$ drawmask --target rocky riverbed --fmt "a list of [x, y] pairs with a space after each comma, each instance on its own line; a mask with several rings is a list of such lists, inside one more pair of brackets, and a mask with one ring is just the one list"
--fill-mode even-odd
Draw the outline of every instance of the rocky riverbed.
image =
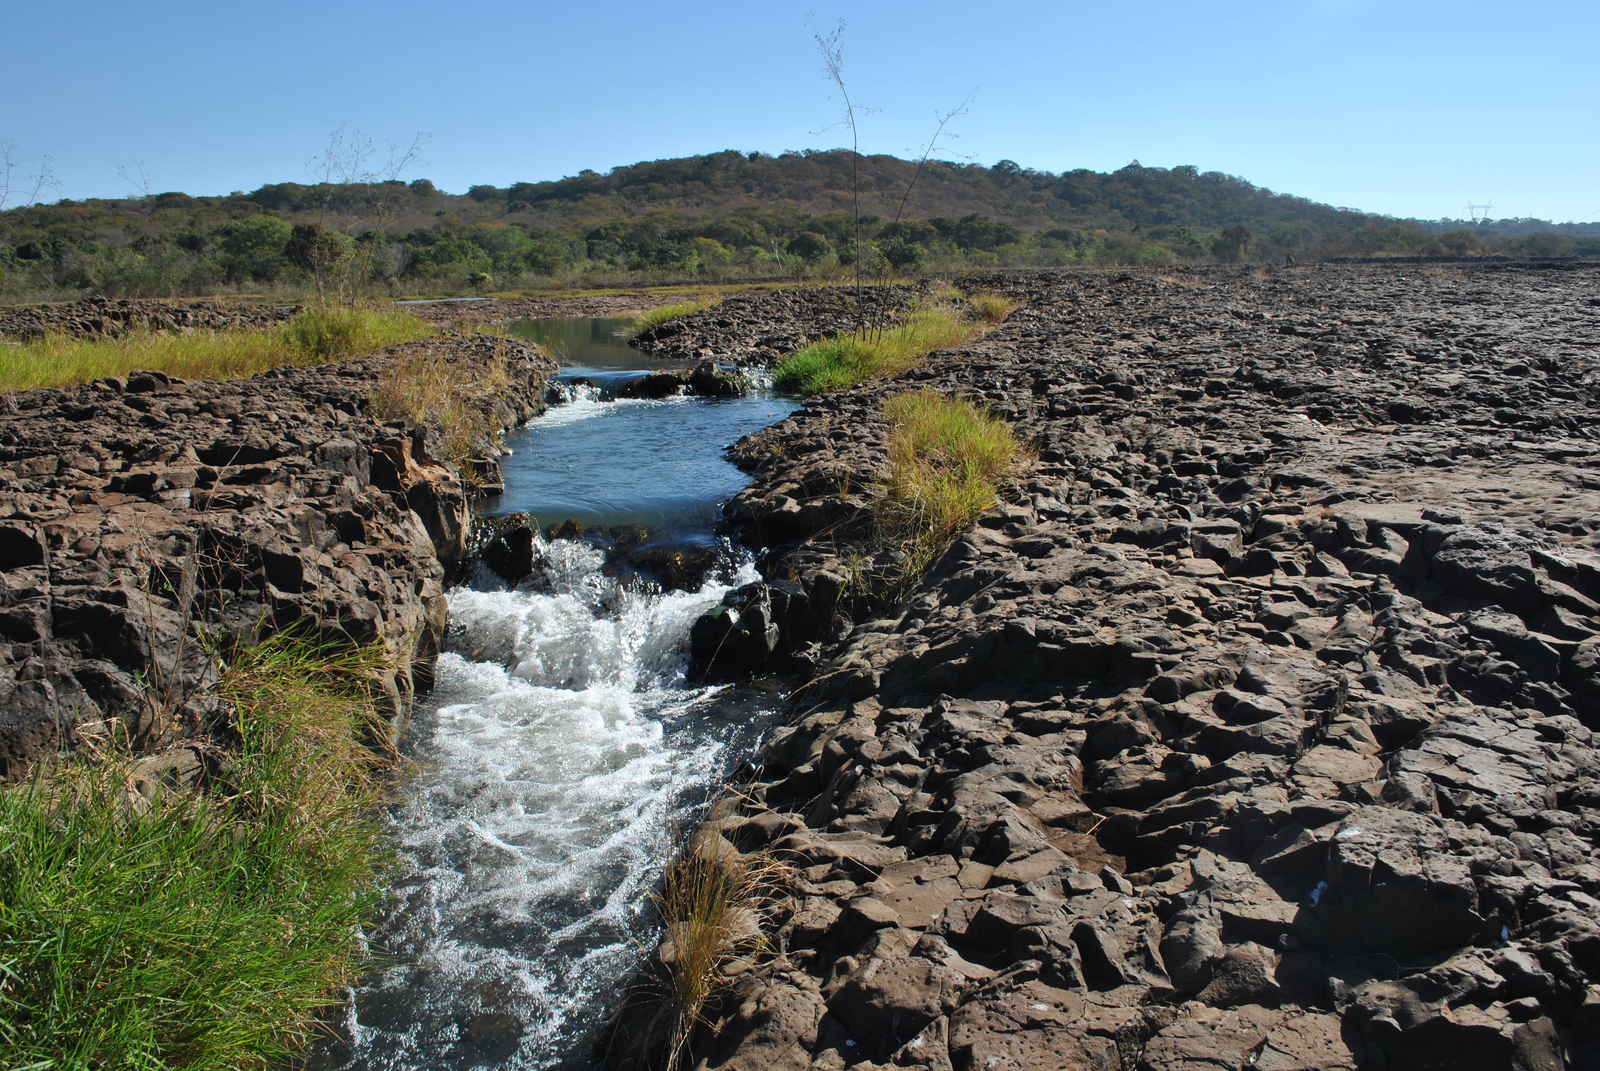
[[269, 305], [209, 300], [171, 301], [93, 297], [67, 303], [0, 307], [0, 338], [30, 339], [57, 332], [79, 337], [116, 336], [137, 330], [178, 331], [198, 329], [213, 330], [266, 327], [292, 317], [300, 308], [296, 305]]
[[[278, 369], [241, 382], [187, 382], [144, 371], [80, 386], [0, 395], [0, 777], [95, 725], [121, 724], [142, 752], [200, 735], [211, 713], [214, 665], [195, 637], [201, 627], [219, 642], [297, 623], [325, 636], [382, 644], [391, 657], [387, 704], [398, 731], [414, 693], [429, 686], [446, 619], [445, 574], [463, 557], [472, 517], [468, 486], [445, 458], [438, 432], [404, 421], [380, 421], [371, 414], [370, 392], [394, 360], [428, 356], [447, 363], [460, 384], [504, 380], [505, 391], [466, 390], [465, 403], [491, 413], [496, 426], [512, 427], [541, 411], [554, 362], [534, 348], [507, 339], [454, 335], [406, 344], [378, 356], [319, 367]], [[167, 761], [192, 768], [197, 757], [180, 755]], [[479, 468], [492, 481], [494, 461], [486, 455]]]
[[[756, 480], [729, 508], [750, 541], [765, 548], [765, 585], [732, 596], [745, 630], [739, 672], [780, 664], [809, 668], [753, 779], [709, 826], [741, 851], [775, 853], [796, 871], [765, 951], [732, 964], [729, 991], [692, 1039], [690, 1064], [706, 1068], [1142, 1069], [1548, 1068], [1600, 1066], [1600, 864], [1600, 268], [1328, 267], [1266, 272], [1009, 276], [995, 281], [1026, 303], [987, 338], [896, 379], [821, 398], [733, 452]], [[867, 497], [885, 462], [882, 397], [920, 386], [967, 395], [1013, 422], [1035, 451], [997, 506], [944, 554], [908, 601], [889, 608], [858, 596], [871, 556]], [[720, 346], [717, 331], [680, 327], [673, 345], [696, 354]]]
[[704, 310], [655, 325], [632, 339], [632, 345], [657, 358], [748, 364], [773, 364], [813, 341], [867, 324], [888, 324], [926, 287], [897, 285], [867, 285], [859, 288], [842, 286], [765, 291], [733, 295]]

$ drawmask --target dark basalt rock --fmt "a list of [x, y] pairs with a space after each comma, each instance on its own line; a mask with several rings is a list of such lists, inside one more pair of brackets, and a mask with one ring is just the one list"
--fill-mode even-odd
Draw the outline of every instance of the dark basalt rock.
[[666, 590], [699, 591], [716, 572], [722, 564], [722, 553], [714, 546], [696, 543], [653, 543], [631, 544], [613, 548], [608, 556], [607, 571], [643, 576]]
[[[812, 341], [868, 325], [892, 322], [921, 291], [921, 287], [895, 286], [867, 286], [860, 288], [809, 288], [734, 295], [707, 309], [657, 324], [634, 337], [629, 344], [657, 358], [710, 363], [773, 364]], [[727, 396], [708, 390], [699, 392], [713, 396]]]
[[537, 548], [537, 532], [535, 526], [525, 523], [511, 526], [502, 530], [482, 549], [481, 556], [484, 564], [504, 580], [514, 584], [528, 576], [534, 571], [540, 559]]
[[[268, 327], [296, 315], [299, 306], [263, 306], [203, 300], [180, 302], [93, 297], [67, 304], [0, 307], [0, 337], [28, 339], [51, 333], [63, 333], [76, 336], [118, 336], [134, 330], [185, 331], [194, 329], [213, 330]], [[153, 389], [167, 380], [159, 373], [140, 373], [127, 389], [136, 392]]]
[[749, 378], [741, 372], [721, 369], [712, 361], [703, 361], [696, 365], [688, 377], [688, 387], [691, 393], [699, 396], [719, 398], [736, 398], [749, 393], [751, 386]]
[[215, 664], [197, 638], [202, 627], [213, 644], [248, 639], [263, 629], [297, 626], [332, 639], [382, 643], [396, 668], [379, 684], [397, 732], [414, 693], [429, 686], [447, 611], [443, 586], [467, 555], [472, 492], [444, 460], [438, 432], [398, 422], [379, 423], [366, 412], [371, 387], [393, 357], [422, 350], [443, 357], [468, 384], [487, 360], [506, 360], [513, 385], [506, 392], [468, 397], [505, 427], [541, 412], [543, 387], [555, 364], [534, 349], [500, 339], [454, 336], [407, 344], [384, 355], [312, 368], [284, 368], [236, 382], [185, 382], [151, 371], [74, 387], [13, 393], [0, 413], [0, 777], [14, 775], [42, 752], [72, 744], [78, 726], [104, 720], [122, 723], [137, 747], [153, 751], [177, 738], [199, 736], [216, 723]]
[[622, 384], [617, 391], [617, 397], [633, 399], [660, 399], [675, 396], [684, 392], [686, 381], [684, 374], [664, 371], [649, 374]]
[[[1011, 273], [962, 283], [1017, 295], [1025, 304], [983, 340], [896, 378], [825, 396], [731, 451], [753, 478], [727, 516], [762, 553], [763, 583], [742, 588], [694, 628], [696, 671], [731, 678], [813, 658], [739, 800], [719, 804], [701, 835], [790, 860], [795, 873], [764, 954], [740, 961], [732, 994], [691, 1037], [688, 1061], [704, 1067], [1205, 1068], [1593, 1067], [1600, 1048], [1600, 737], [1600, 328], [1590, 304], [1600, 268], [1499, 265], [1154, 274]], [[872, 543], [868, 492], [886, 472], [885, 395], [923, 387], [964, 395], [1011, 419], [1034, 449], [997, 504], [901, 599], [879, 590], [893, 563]], [[680, 324], [671, 346], [706, 347], [718, 310]]]

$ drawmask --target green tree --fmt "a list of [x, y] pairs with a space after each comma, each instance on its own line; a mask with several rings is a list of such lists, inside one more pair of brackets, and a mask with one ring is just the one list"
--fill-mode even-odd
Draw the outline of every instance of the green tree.
[[809, 263], [821, 259], [831, 251], [831, 246], [826, 236], [813, 230], [807, 230], [801, 232], [789, 241], [787, 248], [789, 253], [799, 257]]
[[269, 216], [254, 216], [226, 224], [217, 230], [216, 237], [221, 254], [220, 263], [226, 281], [235, 283], [252, 280], [269, 281], [276, 279], [286, 265], [285, 249], [294, 228], [286, 220]]
[[1213, 254], [1223, 261], [1236, 262], [1242, 259], [1252, 241], [1253, 236], [1249, 229], [1241, 224], [1235, 224], [1223, 229], [1212, 244]]
[[314, 280], [319, 297], [325, 296], [327, 290], [340, 282], [341, 270], [352, 262], [355, 252], [355, 243], [349, 236], [316, 223], [295, 225], [284, 247], [284, 255], [290, 262], [304, 271]]

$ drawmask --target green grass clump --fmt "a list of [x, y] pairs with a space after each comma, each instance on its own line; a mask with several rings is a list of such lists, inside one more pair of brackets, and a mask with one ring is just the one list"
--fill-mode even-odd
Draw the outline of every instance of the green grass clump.
[[883, 330], [837, 335], [802, 348], [778, 364], [774, 372], [774, 387], [785, 392], [806, 395], [841, 389], [874, 377], [896, 374], [916, 366], [931, 352], [964, 344], [980, 334], [984, 326], [1004, 318], [1016, 305], [994, 295], [980, 295], [982, 301], [933, 300], [913, 309], [903, 322]]
[[1001, 477], [1020, 459], [1024, 450], [1008, 424], [966, 400], [927, 390], [895, 395], [885, 400], [883, 410], [890, 423], [889, 452], [890, 470], [878, 511], [881, 530], [905, 543], [906, 557], [904, 572], [908, 578], [919, 575], [955, 536], [997, 501]]
[[967, 300], [973, 318], [981, 323], [994, 324], [999, 323], [1018, 307], [1018, 302], [1003, 295], [989, 292], [972, 294]]
[[651, 328], [668, 320], [698, 312], [710, 307], [720, 299], [704, 297], [699, 297], [686, 301], [658, 306], [630, 316], [629, 329], [630, 337], [636, 337]]
[[236, 746], [207, 790], [164, 789], [147, 798], [135, 792], [127, 761], [72, 761], [48, 780], [0, 791], [0, 1067], [23, 1068], [233, 1069], [275, 1067], [305, 1043], [336, 988], [351, 981], [362, 961], [356, 933], [375, 900], [381, 832], [375, 810], [382, 757], [363, 743], [374, 712], [366, 686], [379, 660], [371, 650], [340, 649], [281, 636], [240, 654], [225, 671], [224, 693], [233, 702]]
[[315, 364], [371, 352], [434, 333], [435, 329], [410, 313], [388, 308], [316, 307], [305, 309], [284, 324], [269, 329], [196, 331], [181, 334], [141, 331], [114, 338], [77, 338], [58, 333], [23, 343], [0, 342], [0, 391], [69, 385], [140, 370], [156, 370], [182, 379], [237, 379], [283, 365]]

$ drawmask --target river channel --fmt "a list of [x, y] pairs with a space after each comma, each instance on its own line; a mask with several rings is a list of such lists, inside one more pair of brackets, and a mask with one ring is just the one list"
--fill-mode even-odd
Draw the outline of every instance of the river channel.
[[507, 437], [506, 491], [487, 513], [529, 512], [547, 527], [574, 519], [594, 534], [622, 525], [656, 543], [719, 548], [718, 568], [697, 591], [670, 591], [605, 568], [605, 539], [560, 539], [543, 543], [536, 576], [512, 587], [483, 570], [450, 594], [451, 625], [435, 691], [415, 714], [406, 749], [416, 768], [388, 814], [398, 858], [391, 897], [367, 937], [380, 968], [352, 994], [336, 1041], [322, 1045], [309, 1066], [317, 1071], [400, 1071], [469, 1068], [588, 1069], [592, 1036], [655, 936], [647, 899], [668, 855], [709, 795], [754, 750], [776, 703], [752, 688], [690, 686], [685, 679], [687, 634], [694, 619], [755, 573], [747, 558], [714, 530], [722, 503], [746, 483], [722, 452], [741, 436], [784, 417], [795, 405], [764, 392], [738, 399], [607, 400], [620, 383], [646, 372], [648, 360], [616, 339], [617, 320], [520, 322], [513, 330], [559, 355], [564, 402]]

